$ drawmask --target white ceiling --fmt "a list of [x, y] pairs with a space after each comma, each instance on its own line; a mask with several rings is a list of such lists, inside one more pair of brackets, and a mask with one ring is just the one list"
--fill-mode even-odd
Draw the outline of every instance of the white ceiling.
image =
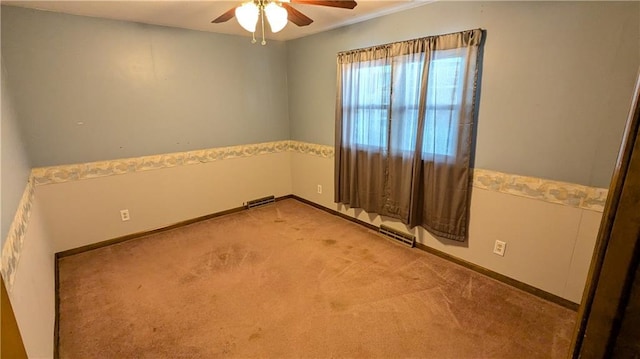
[[[240, 4], [244, 0], [228, 1], [215, 0], [201, 1], [182, 0], [128, 1], [109, 0], [103, 1], [10, 1], [1, 0], [2, 4], [79, 15], [129, 21], [220, 33], [240, 35], [250, 37], [249, 33], [242, 29], [235, 19], [221, 24], [212, 24], [211, 21], [228, 10]], [[266, 38], [274, 40], [289, 40], [305, 36], [417, 6], [427, 3], [433, 0], [403, 0], [391, 1], [369, 0], [357, 0], [358, 4], [354, 10], [297, 4], [291, 5], [315, 21], [311, 25], [304, 27], [299, 27], [289, 22], [285, 29], [278, 33], [274, 34], [269, 31], [267, 25]]]

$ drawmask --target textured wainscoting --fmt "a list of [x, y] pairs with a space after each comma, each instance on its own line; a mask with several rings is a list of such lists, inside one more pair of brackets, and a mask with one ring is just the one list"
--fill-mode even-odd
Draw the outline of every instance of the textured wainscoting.
[[[59, 252], [131, 234], [165, 227], [176, 223], [242, 206], [247, 201], [270, 195], [283, 196], [291, 193], [290, 152], [280, 152], [247, 154], [197, 164], [173, 165], [151, 170], [139, 170], [135, 167], [126, 173], [100, 176], [87, 179], [72, 180], [36, 186], [36, 196], [43, 200], [55, 251]], [[128, 209], [131, 217], [130, 221], [122, 222], [119, 213], [121, 209]], [[66, 215], [74, 212], [74, 216]]]
[[[248, 200], [271, 194], [278, 196], [293, 194], [377, 225], [383, 222], [407, 230], [403, 225], [358, 210], [348, 209], [333, 203], [334, 147], [287, 140], [124, 159], [38, 168], [34, 168], [3, 250], [1, 271], [11, 291], [29, 219], [31, 204], [35, 196], [42, 198], [42, 209], [55, 253], [125, 235], [154, 229], [192, 218], [237, 207]], [[479, 169], [475, 169], [470, 241], [462, 245], [440, 240], [419, 229], [411, 230], [422, 243], [576, 302], [580, 299], [597, 230], [607, 193], [606, 189]], [[507, 256], [495, 257], [490, 251], [496, 238], [507, 242]], [[129, 209], [132, 221], [120, 222], [119, 209]], [[317, 185], [323, 185], [323, 194], [317, 194]]]

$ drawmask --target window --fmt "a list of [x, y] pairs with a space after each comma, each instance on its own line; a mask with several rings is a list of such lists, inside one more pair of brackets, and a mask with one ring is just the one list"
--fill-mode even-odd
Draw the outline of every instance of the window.
[[[414, 61], [402, 57], [393, 60], [391, 64], [364, 66], [355, 69], [344, 85], [360, 89], [355, 100], [343, 108], [344, 112], [350, 115], [354, 130], [349, 133], [342, 133], [352, 136], [347, 142], [361, 148], [377, 149], [381, 151], [389, 151], [393, 153], [414, 151], [416, 142], [424, 61]], [[459, 114], [460, 99], [455, 90], [458, 84], [462, 60], [458, 55], [431, 60], [425, 114], [425, 137], [433, 140], [423, 142], [422, 152], [426, 155], [456, 156], [457, 132], [450, 127], [455, 127], [455, 120]], [[390, 128], [396, 128], [397, 136], [389, 137]]]
[[477, 89], [478, 67], [483, 30], [477, 29], [457, 33], [423, 38], [350, 51], [338, 54], [338, 81], [336, 111], [335, 201], [354, 208], [361, 208], [369, 212], [399, 219], [411, 227], [420, 225], [436, 236], [462, 241], [466, 239], [468, 222], [473, 127], [475, 118], [475, 96]]

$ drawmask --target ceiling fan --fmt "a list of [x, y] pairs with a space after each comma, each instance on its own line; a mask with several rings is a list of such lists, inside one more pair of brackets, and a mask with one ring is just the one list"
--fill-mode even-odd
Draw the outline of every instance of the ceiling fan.
[[317, 0], [250, 0], [227, 11], [212, 21], [212, 23], [223, 23], [229, 20], [235, 16], [241, 26], [246, 30], [253, 33], [252, 43], [256, 43], [255, 36], [255, 32], [257, 24], [261, 19], [262, 31], [262, 45], [266, 45], [264, 30], [265, 16], [274, 34], [285, 27], [288, 21], [290, 21], [298, 26], [308, 26], [314, 21], [290, 5], [290, 3], [295, 4], [313, 5], [347, 9], [354, 9], [357, 5], [357, 1], [339, 0], [331, 0], [327, 1]]

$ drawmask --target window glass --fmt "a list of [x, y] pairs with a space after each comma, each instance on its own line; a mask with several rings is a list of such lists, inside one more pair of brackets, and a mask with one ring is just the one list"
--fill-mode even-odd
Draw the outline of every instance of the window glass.
[[[461, 94], [457, 91], [461, 77], [460, 70], [463, 59], [444, 52], [444, 56], [430, 61], [426, 95], [421, 93], [424, 66], [422, 56], [411, 55], [411, 59], [406, 56], [399, 56], [389, 65], [380, 65], [373, 63], [364, 63], [345, 77], [350, 80], [345, 82], [343, 92], [356, 101], [342, 101], [352, 105], [343, 107], [344, 114], [343, 118], [349, 119], [352, 130], [345, 143], [368, 148], [377, 148], [381, 151], [389, 151], [399, 153], [415, 151], [419, 110], [421, 96], [426, 96], [425, 111], [424, 139], [422, 149], [423, 155], [455, 156], [457, 141], [457, 119], [460, 113], [459, 106]], [[394, 135], [389, 139], [389, 131]]]

